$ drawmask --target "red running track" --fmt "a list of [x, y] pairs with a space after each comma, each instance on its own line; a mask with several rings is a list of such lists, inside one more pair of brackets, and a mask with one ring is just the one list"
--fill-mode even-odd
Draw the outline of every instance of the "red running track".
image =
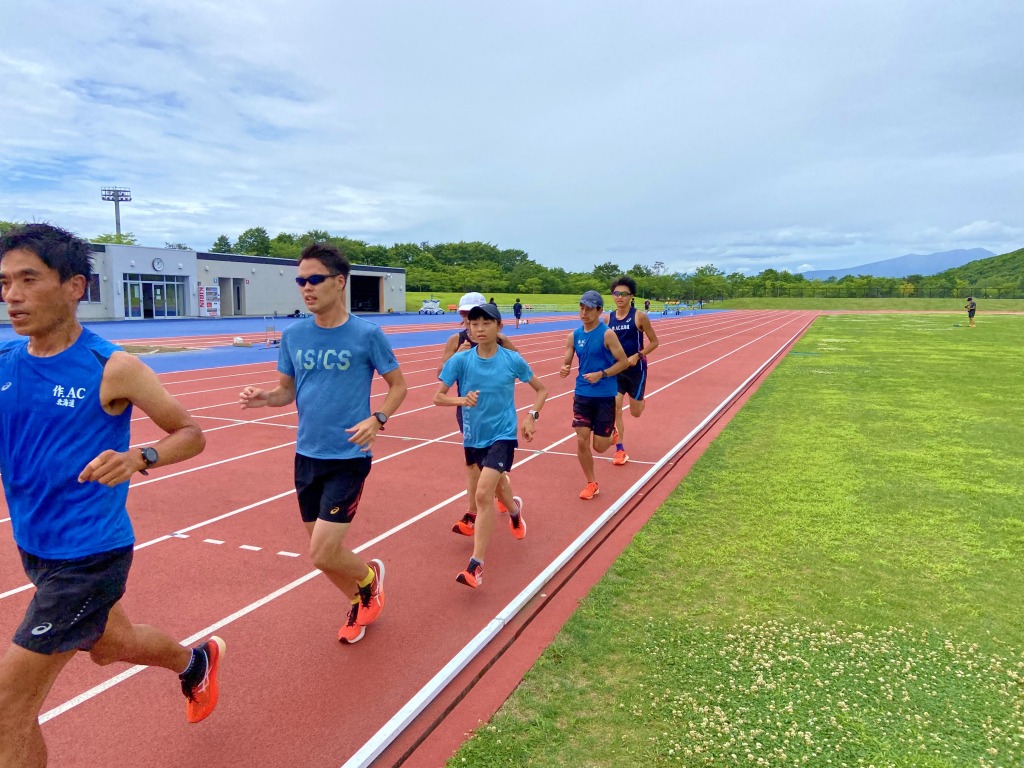
[[[394, 765], [444, 717], [446, 697], [461, 697], [467, 686], [442, 686], [466, 667], [481, 690], [491, 685], [485, 669], [508, 633], [541, 607], [584, 533], [604, 516], [614, 525], [622, 507], [645, 493], [658, 462], [673, 456], [713, 413], [788, 349], [816, 316], [808, 312], [733, 312], [691, 317], [654, 318], [661, 345], [649, 367], [648, 406], [641, 420], [626, 419], [626, 443], [633, 461], [613, 468], [609, 452], [597, 461], [601, 495], [588, 503], [577, 498], [584, 482], [570, 425], [573, 380], [558, 377], [567, 331], [547, 331], [519, 336], [515, 342], [550, 391], [536, 439], [518, 450], [512, 486], [525, 499], [526, 539], [516, 542], [500, 523], [488, 554], [486, 585], [476, 592], [454, 582], [471, 550], [471, 540], [451, 533], [451, 523], [465, 511], [464, 469], [453, 409], [433, 407], [439, 345], [397, 350], [410, 390], [405, 403], [375, 443], [375, 463], [349, 536], [352, 547], [386, 563], [386, 609], [361, 642], [351, 647], [335, 641], [346, 608], [335, 589], [311, 567], [291, 485], [296, 418], [293, 408], [239, 411], [236, 395], [244, 384], [272, 385], [278, 377], [272, 363], [161, 375], [166, 385], [204, 426], [208, 449], [190, 461], [157, 470], [133, 483], [128, 504], [139, 543], [124, 605], [133, 620], [155, 624], [190, 645], [216, 631], [227, 643], [218, 710], [203, 724], [187, 726], [176, 677], [162, 669], [93, 665], [85, 653], [76, 657], [58, 680], [40, 716], [52, 766], [186, 765], [330, 767], [368, 765], [383, 751], [379, 764]], [[11, 636], [31, 595], [5, 519], [0, 525], [0, 634]], [[159, 431], [143, 416], [133, 421], [133, 444], [147, 444]], [[532, 404], [531, 389], [517, 386], [517, 408]], [[384, 382], [375, 381], [374, 399], [383, 398]]]

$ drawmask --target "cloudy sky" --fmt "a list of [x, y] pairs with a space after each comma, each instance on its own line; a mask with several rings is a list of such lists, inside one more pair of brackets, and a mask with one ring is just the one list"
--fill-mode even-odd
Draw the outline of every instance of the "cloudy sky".
[[710, 263], [727, 272], [844, 267], [914, 253], [983, 246], [997, 253], [1024, 247], [1024, 4], [1018, 0], [894, 0], [757, 2], [736, 0], [390, 0], [43, 2], [3, 4], [0, 15], [0, 219], [51, 221], [90, 237], [114, 230], [113, 205], [99, 200], [102, 185], [130, 187], [134, 201], [122, 206], [122, 227], [148, 246], [181, 241], [203, 251], [223, 232], [233, 239], [250, 226], [299, 233], [316, 228], [374, 243], [479, 240], [528, 251], [539, 263], [580, 271], [611, 260], [625, 267], [659, 262], [682, 272]]

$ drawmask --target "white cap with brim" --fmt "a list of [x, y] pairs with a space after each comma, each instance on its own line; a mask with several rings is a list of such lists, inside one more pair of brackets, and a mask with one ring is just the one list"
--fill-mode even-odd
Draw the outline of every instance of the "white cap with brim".
[[471, 292], [462, 296], [459, 302], [458, 310], [459, 312], [468, 311], [474, 307], [487, 303], [486, 299], [481, 293], [475, 292]]

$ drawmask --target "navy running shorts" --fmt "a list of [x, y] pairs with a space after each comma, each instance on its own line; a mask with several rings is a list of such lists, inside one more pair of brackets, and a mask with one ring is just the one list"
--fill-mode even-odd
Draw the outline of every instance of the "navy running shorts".
[[634, 401], [642, 401], [644, 398], [647, 380], [647, 359], [640, 359], [636, 365], [628, 368], [617, 375], [618, 393], [629, 396]]
[[489, 446], [481, 448], [465, 447], [466, 467], [475, 465], [481, 468], [490, 468], [502, 473], [508, 472], [511, 468], [514, 461], [514, 452], [518, 445], [518, 440], [499, 440]]
[[319, 459], [307, 457], [297, 453], [295, 457], [295, 482], [301, 517], [306, 524], [320, 519], [335, 523], [350, 523], [354, 518], [366, 478], [370, 471], [372, 461], [371, 457], [346, 459]]
[[572, 428], [583, 427], [590, 429], [596, 436], [607, 437], [611, 436], [614, 429], [616, 408], [614, 397], [593, 397], [583, 396], [574, 394]]
[[36, 588], [23, 620], [13, 636], [13, 643], [32, 652], [49, 655], [76, 650], [89, 651], [104, 634], [110, 610], [124, 595], [129, 571], [133, 557], [133, 547], [129, 546], [86, 557], [67, 560], [55, 560], [40, 558], [19, 549], [25, 572]]

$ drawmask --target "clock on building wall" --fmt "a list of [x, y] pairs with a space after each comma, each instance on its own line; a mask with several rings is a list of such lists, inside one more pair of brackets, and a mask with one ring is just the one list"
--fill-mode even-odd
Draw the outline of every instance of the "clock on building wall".
[[164, 268], [164, 260], [158, 257], [153, 259], [152, 264], [152, 268], [156, 271], [162, 271]]

